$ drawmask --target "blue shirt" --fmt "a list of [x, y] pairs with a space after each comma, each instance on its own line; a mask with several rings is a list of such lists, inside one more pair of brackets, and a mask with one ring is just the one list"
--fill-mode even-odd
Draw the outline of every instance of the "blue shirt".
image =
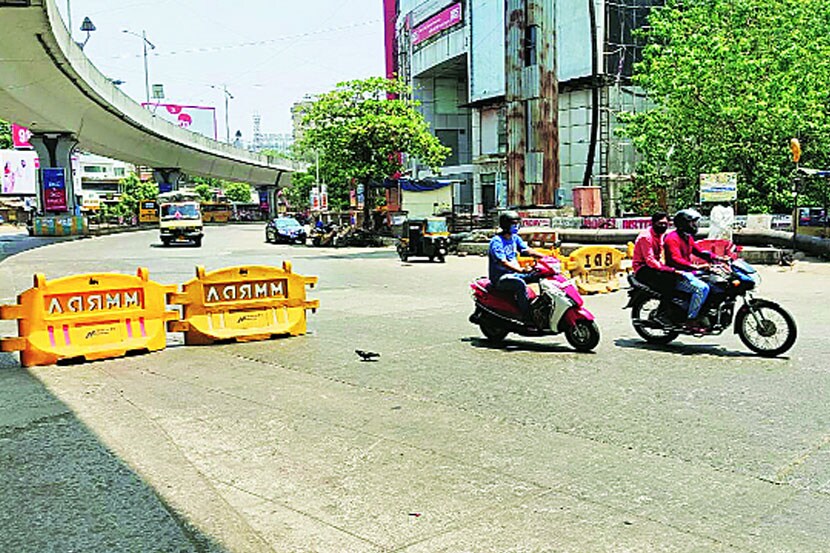
[[494, 283], [504, 274], [514, 273], [515, 271], [502, 265], [500, 261], [513, 261], [517, 259], [519, 253], [529, 249], [526, 244], [517, 234], [505, 239], [501, 234], [493, 237], [490, 242], [488, 255], [489, 259], [489, 279]]

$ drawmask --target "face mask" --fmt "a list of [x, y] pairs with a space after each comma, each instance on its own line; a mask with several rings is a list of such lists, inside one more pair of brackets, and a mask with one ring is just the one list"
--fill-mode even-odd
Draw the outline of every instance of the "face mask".
[[668, 225], [665, 223], [657, 223], [653, 225], [654, 232], [659, 235], [664, 233], [668, 230]]
[[517, 235], [519, 232], [519, 225], [515, 224], [513, 225], [511, 225], [510, 230], [512, 235]]

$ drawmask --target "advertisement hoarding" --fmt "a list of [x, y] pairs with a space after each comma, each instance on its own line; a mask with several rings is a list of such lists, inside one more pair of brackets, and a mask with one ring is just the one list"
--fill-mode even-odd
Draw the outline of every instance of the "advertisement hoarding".
[[36, 195], [38, 157], [34, 151], [22, 150], [0, 150], [0, 164], [2, 183], [0, 187], [0, 195]]
[[731, 172], [723, 172], [725, 173], [705, 174], [700, 174], [700, 203], [706, 203], [727, 202], [737, 200], [737, 173]]
[[43, 168], [43, 202], [45, 211], [67, 211], [66, 183], [66, 173], [64, 168]]
[[180, 127], [185, 129], [215, 140], [217, 139], [217, 131], [215, 111], [214, 107], [171, 104], [163, 103], [148, 103], [144, 102], [141, 105], [152, 112], [156, 115]]
[[462, 6], [460, 2], [448, 7], [427, 20], [413, 29], [411, 37], [412, 44], [416, 45], [457, 24], [462, 21]]
[[32, 135], [28, 128], [16, 124], [12, 124], [12, 136], [14, 148], [19, 149], [32, 149], [33, 147], [29, 141]]

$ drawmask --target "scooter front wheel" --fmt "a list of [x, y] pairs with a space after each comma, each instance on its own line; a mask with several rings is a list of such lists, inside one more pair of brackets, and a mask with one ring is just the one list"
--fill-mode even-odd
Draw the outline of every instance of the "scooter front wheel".
[[595, 322], [584, 319], [576, 321], [573, 326], [569, 326], [565, 331], [566, 338], [570, 345], [580, 352], [589, 352], [596, 348], [600, 340], [600, 334], [599, 329]]

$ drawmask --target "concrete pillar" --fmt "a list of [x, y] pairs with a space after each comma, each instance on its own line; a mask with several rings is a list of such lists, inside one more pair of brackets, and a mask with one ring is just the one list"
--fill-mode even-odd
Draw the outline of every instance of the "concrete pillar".
[[174, 190], [178, 190], [182, 175], [179, 168], [153, 168], [153, 177], [159, 187], [159, 193], [169, 192]]
[[[74, 214], [77, 203], [74, 190], [74, 184], [72, 173], [71, 157], [77, 145], [76, 137], [69, 133], [54, 133], [34, 131], [29, 141], [37, 152], [40, 160], [40, 183], [38, 187], [38, 205], [43, 212], [62, 213]], [[63, 186], [65, 197], [65, 206], [58, 209], [50, 209], [49, 203], [55, 202], [46, 197], [55, 198], [55, 194], [60, 194], [55, 186], [57, 182], [53, 179], [47, 179], [43, 177], [50, 174], [49, 170], [63, 169]], [[45, 190], [45, 186], [50, 186], [50, 191]]]

